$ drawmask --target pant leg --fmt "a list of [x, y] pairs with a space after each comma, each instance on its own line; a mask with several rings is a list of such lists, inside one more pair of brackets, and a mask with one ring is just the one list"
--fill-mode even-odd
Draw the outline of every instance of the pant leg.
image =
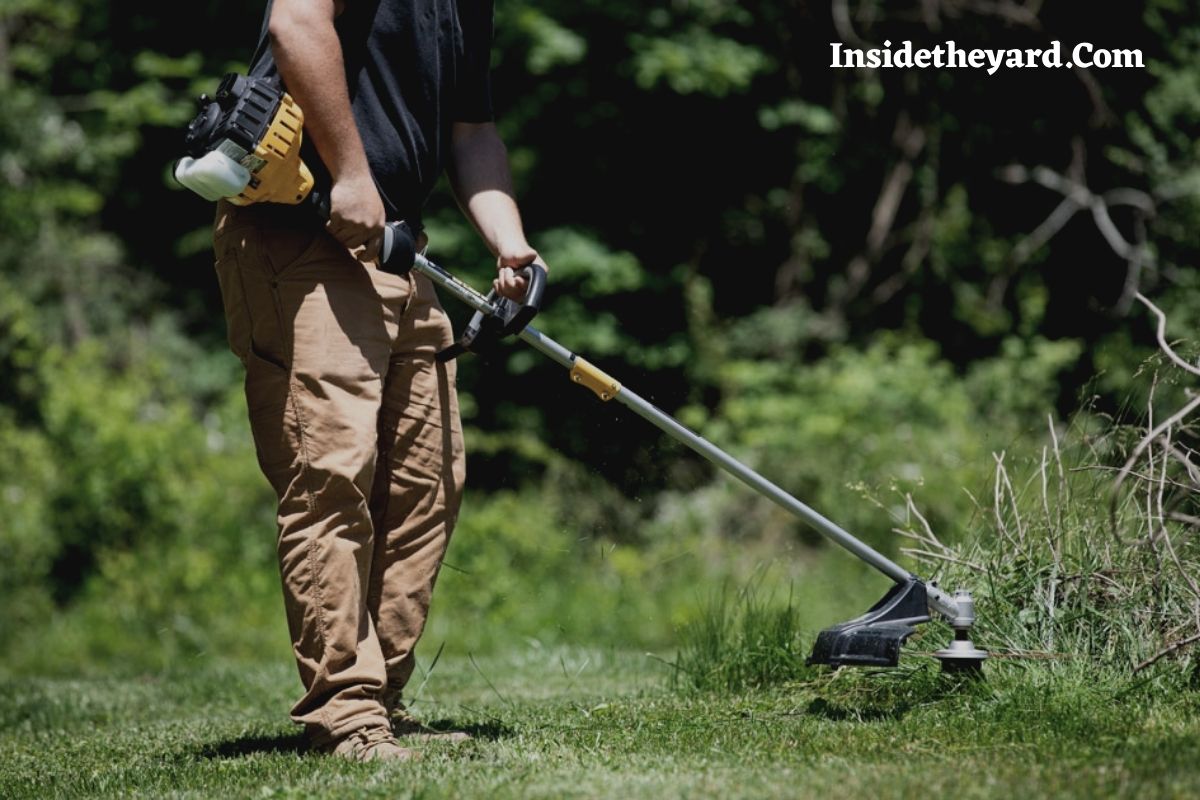
[[386, 684], [386, 665], [366, 602], [375, 546], [374, 528], [368, 505], [377, 460], [378, 418], [399, 317], [411, 294], [411, 282], [360, 265], [322, 229], [279, 226], [266, 212], [221, 205], [215, 237], [218, 270], [229, 326], [231, 347], [246, 365], [246, 392], [250, 421], [260, 465], [278, 495], [278, 552], [288, 623], [304, 692], [291, 714], [319, 744], [364, 725], [387, 722], [379, 697]]
[[453, 341], [452, 327], [438, 300], [432, 283], [423, 276], [413, 275], [414, 291], [408, 309], [400, 320], [391, 366], [385, 383], [380, 428], [380, 456], [372, 504], [378, 532], [369, 599], [385, 660], [390, 692], [399, 692], [410, 678], [414, 667], [413, 650], [425, 626], [434, 585], [458, 514], [465, 477], [465, 461], [455, 382], [456, 362], [438, 363], [433, 356]]

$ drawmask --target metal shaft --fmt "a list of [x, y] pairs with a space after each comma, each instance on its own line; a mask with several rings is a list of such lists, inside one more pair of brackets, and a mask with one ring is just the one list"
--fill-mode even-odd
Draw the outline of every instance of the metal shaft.
[[895, 581], [902, 583], [911, 577], [910, 573], [833, 522], [708, 441], [679, 423], [675, 419], [627, 388], [622, 387], [615, 399], [669, 435], [777, 504], [807, 522], [821, 533]]
[[[611, 397], [695, 452], [809, 524], [830, 539], [898, 583], [902, 583], [913, 577], [908, 571], [858, 539], [833, 522], [688, 428], [628, 388], [619, 385]], [[475, 290], [419, 254], [413, 267], [477, 311], [493, 313], [493, 304]], [[528, 326], [518, 335], [521, 339], [563, 367], [571, 369], [582, 359], [533, 327]]]
[[495, 307], [493, 303], [473, 288], [431, 261], [425, 256], [419, 253], [415, 257], [412, 269], [428, 277], [438, 286], [448, 291], [458, 299], [476, 310], [491, 315], [495, 315]]

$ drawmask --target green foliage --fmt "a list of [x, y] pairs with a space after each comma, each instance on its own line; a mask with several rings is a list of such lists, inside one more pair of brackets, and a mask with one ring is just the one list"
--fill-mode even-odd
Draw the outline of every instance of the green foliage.
[[[989, 452], [1010, 446], [1025, 426], [1053, 407], [1057, 374], [1079, 354], [1075, 343], [1011, 342], [1002, 356], [977, 363], [964, 379], [928, 344], [882, 339], [867, 349], [834, 348], [826, 358], [807, 366], [787, 360], [731, 359], [722, 366], [720, 381], [726, 398], [711, 418], [702, 409], [689, 410], [688, 419], [706, 429], [717, 442], [737, 442], [736, 448], [756, 468], [851, 531], [879, 545], [889, 546], [892, 518], [857, 495], [888, 496], [885, 510], [902, 504], [905, 494], [917, 496], [935, 528], [954, 540], [960, 521], [971, 514], [971, 502], [962, 489], [978, 490], [990, 475]], [[748, 494], [712, 521], [726, 530], [760, 530], [783, 527], [810, 536], [798, 523], [763, 500]], [[783, 335], [800, 338], [821, 325], [820, 321], [802, 312], [775, 320], [799, 329]], [[750, 320], [755, 332], [770, 318], [759, 316]], [[756, 338], [742, 333], [732, 338], [735, 343]]]
[[[278, 590], [274, 575], [270, 491], [258, 474], [240, 395], [228, 391], [198, 418], [193, 399], [200, 384], [196, 377], [181, 381], [180, 364], [164, 361], [167, 342], [129, 339], [124, 354], [137, 369], [114, 367], [113, 355], [92, 344], [70, 352], [45, 350], [35, 372], [43, 392], [36, 407], [37, 428], [17, 425], [9, 416], [0, 420], [5, 448], [16, 457], [0, 476], [0, 514], [7, 521], [0, 536], [6, 551], [23, 556], [7, 562], [0, 576], [0, 600], [13, 611], [5, 620], [23, 634], [5, 653], [10, 663], [53, 667], [85, 657], [97, 664], [121, 663], [151, 667], [216, 646], [230, 655], [257, 653], [264, 630], [275, 633]], [[203, 357], [181, 342], [190, 372], [203, 374]]]
[[1031, 340], [1008, 337], [1002, 341], [998, 357], [977, 362], [971, 367], [966, 384], [975, 411], [991, 423], [1011, 424], [1007, 431], [1016, 434], [1017, 426], [1045, 417], [1054, 404], [1060, 385], [1060, 376], [1074, 366], [1082, 356], [1083, 344], [1076, 340], [1051, 341], [1039, 338]]
[[646, 278], [642, 267], [635, 255], [626, 251], [612, 251], [595, 238], [575, 229], [554, 229], [543, 234], [541, 238], [543, 249], [554, 256], [554, 274], [556, 285], [565, 280], [567, 288], [585, 298], [591, 298], [645, 289]]
[[631, 43], [637, 53], [633, 64], [638, 85], [648, 89], [664, 82], [678, 94], [704, 93], [719, 98], [731, 93], [747, 90], [756, 74], [770, 68], [770, 62], [760, 49], [717, 36], [702, 28], [694, 27], [669, 37], [634, 37]]
[[586, 40], [578, 34], [566, 28], [541, 11], [531, 6], [523, 6], [515, 15], [516, 27], [532, 40], [525, 65], [532, 74], [545, 74], [557, 66], [575, 64], [585, 57], [587, 50]]
[[0, 468], [0, 510], [4, 523], [0, 528], [0, 549], [8, 555], [0, 565], [0, 599], [6, 610], [0, 629], [9, 640], [16, 631], [26, 630], [51, 610], [49, 573], [57, 547], [56, 537], [47, 525], [50, 515], [50, 486], [54, 483], [53, 464], [46, 441], [35, 432], [22, 430], [14, 424], [9, 414], [0, 415], [0, 439], [6, 455]]

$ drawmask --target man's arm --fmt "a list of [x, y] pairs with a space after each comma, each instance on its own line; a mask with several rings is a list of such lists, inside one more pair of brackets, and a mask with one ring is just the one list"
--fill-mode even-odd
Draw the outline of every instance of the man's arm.
[[525, 279], [516, 275], [513, 269], [535, 262], [544, 263], [526, 239], [513, 190], [506, 149], [493, 123], [475, 123], [455, 122], [452, 129], [451, 155], [448, 171], [452, 187], [461, 207], [497, 259], [498, 276], [493, 285], [501, 295], [518, 300], [525, 296]]
[[274, 0], [268, 26], [274, 58], [288, 91], [303, 110], [305, 134], [311, 137], [333, 180], [330, 197], [331, 211], [327, 230], [350, 250], [366, 245], [358, 257], [368, 261], [377, 255], [385, 222], [385, 210], [371, 175], [365, 151], [351, 111], [341, 47], [333, 22], [341, 4], [338, 0]]

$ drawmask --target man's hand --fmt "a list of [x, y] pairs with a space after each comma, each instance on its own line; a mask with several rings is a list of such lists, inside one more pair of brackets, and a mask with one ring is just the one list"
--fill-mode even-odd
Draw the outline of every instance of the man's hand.
[[345, 176], [334, 182], [330, 197], [330, 218], [326, 226], [328, 231], [346, 248], [353, 251], [358, 259], [365, 262], [375, 259], [379, 254], [382, 245], [384, 225], [386, 221], [384, 207], [370, 174], [363, 176]]
[[493, 283], [493, 287], [500, 295], [518, 302], [524, 297], [527, 288], [527, 280], [517, 272], [519, 268], [535, 262], [542, 265], [549, 273], [549, 269], [536, 251], [526, 243], [522, 242], [518, 245], [502, 249], [497, 261], [498, 276]]

